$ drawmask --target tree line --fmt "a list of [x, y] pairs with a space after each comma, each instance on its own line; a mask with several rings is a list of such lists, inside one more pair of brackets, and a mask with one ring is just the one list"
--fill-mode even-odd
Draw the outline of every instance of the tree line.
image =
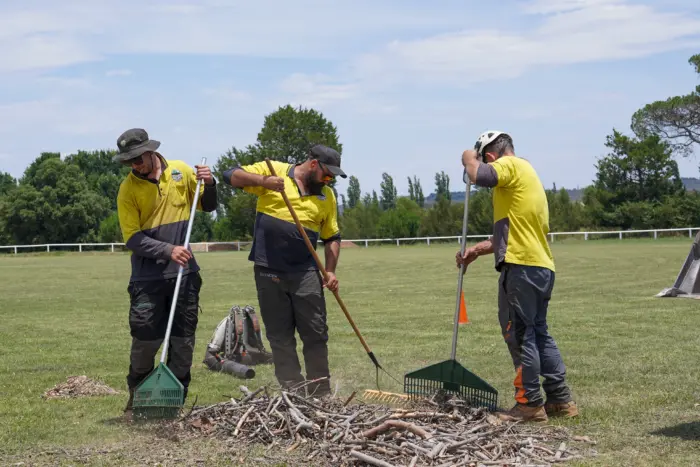
[[[565, 189], [547, 188], [551, 231], [615, 230], [671, 228], [700, 225], [700, 193], [686, 190], [681, 180], [676, 158], [690, 156], [695, 144], [700, 144], [700, 84], [689, 94], [647, 104], [632, 115], [630, 136], [615, 129], [604, 139], [608, 152], [595, 163], [596, 177], [584, 190], [581, 199], [572, 200]], [[62, 159], [58, 153], [42, 152], [26, 169], [19, 179], [0, 171], [0, 244], [122, 242], [116, 209], [116, 197], [120, 182], [131, 169], [112, 162], [113, 150], [77, 151]], [[303, 161], [309, 145], [321, 142], [343, 153], [336, 126], [315, 109], [286, 105], [266, 116], [255, 143], [242, 148], [232, 147], [223, 154], [212, 167], [218, 182], [219, 207], [214, 215], [197, 212], [191, 242], [250, 240], [254, 229], [256, 197], [223, 183], [223, 171], [232, 167], [270, 159], [292, 163]], [[379, 191], [363, 192], [358, 177], [350, 176], [346, 193], [339, 193], [333, 185], [339, 205], [339, 221], [344, 238], [353, 239], [460, 235], [464, 201], [452, 198], [464, 193], [451, 191], [449, 176], [442, 171], [434, 174], [434, 191], [426, 198], [421, 180], [416, 176], [408, 177], [408, 196], [399, 196], [393, 177], [383, 172]], [[490, 189], [474, 188], [470, 195], [469, 231], [473, 234], [489, 234], [494, 222]], [[700, 75], [699, 54], [688, 60]]]

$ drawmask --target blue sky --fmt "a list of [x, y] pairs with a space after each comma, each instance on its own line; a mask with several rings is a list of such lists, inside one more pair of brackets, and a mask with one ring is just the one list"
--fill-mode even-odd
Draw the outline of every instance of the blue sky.
[[[419, 176], [426, 195], [434, 190], [434, 173], [444, 170], [450, 175], [452, 191], [462, 190], [460, 156], [485, 129], [500, 129], [513, 135], [517, 154], [532, 161], [546, 186], [583, 187], [593, 180], [595, 159], [605, 154], [604, 140], [614, 127], [628, 134], [631, 114], [646, 103], [691, 91], [700, 81], [686, 60], [700, 49], [700, 4], [695, 0], [646, 1], [628, 0], [540, 0], [488, 2], [444, 0], [344, 1], [299, 0], [217, 1], [62, 0], [3, 1], [0, 6], [0, 170], [18, 176], [41, 151], [57, 151], [67, 155], [79, 149], [115, 148], [116, 137], [127, 128], [142, 127], [162, 143], [162, 154], [195, 164], [205, 155], [211, 165], [230, 147], [253, 143], [266, 115], [284, 104], [313, 106], [337, 125], [343, 147], [343, 168], [359, 178], [363, 192], [379, 189], [382, 171], [393, 176], [400, 194], [407, 193], [407, 176]], [[698, 176], [698, 159], [679, 160], [682, 176]], [[345, 193], [347, 181], [340, 181], [338, 189]]]

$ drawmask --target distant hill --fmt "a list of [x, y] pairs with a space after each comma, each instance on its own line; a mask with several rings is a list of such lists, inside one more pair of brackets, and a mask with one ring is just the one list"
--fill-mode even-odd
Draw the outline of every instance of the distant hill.
[[[681, 177], [682, 182], [688, 191], [700, 191], [700, 178], [688, 177]], [[584, 188], [578, 188], [574, 189], [566, 189], [572, 201], [578, 201], [582, 200]], [[451, 198], [453, 202], [464, 202], [465, 194], [464, 190], [459, 192], [451, 192]], [[428, 207], [435, 203], [436, 197], [436, 193], [432, 193], [425, 198], [425, 205]]]

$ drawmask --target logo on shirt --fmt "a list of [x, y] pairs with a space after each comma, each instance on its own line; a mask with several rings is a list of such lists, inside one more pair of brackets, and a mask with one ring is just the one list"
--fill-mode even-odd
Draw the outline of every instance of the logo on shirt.
[[182, 180], [182, 174], [179, 170], [175, 169], [173, 169], [172, 172], [172, 177], [174, 181], [178, 181], [178, 182]]
[[322, 201], [325, 201], [326, 200], [326, 196], [321, 194], [322, 195], [317, 195], [317, 198]]

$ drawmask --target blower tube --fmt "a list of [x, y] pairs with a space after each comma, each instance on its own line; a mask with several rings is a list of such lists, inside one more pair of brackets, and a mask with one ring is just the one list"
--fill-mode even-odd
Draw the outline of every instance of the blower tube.
[[216, 355], [208, 352], [205, 357], [204, 362], [211, 371], [219, 371], [243, 379], [250, 379], [255, 377], [255, 371], [251, 368], [247, 366], [231, 360], [225, 360], [221, 359]]

